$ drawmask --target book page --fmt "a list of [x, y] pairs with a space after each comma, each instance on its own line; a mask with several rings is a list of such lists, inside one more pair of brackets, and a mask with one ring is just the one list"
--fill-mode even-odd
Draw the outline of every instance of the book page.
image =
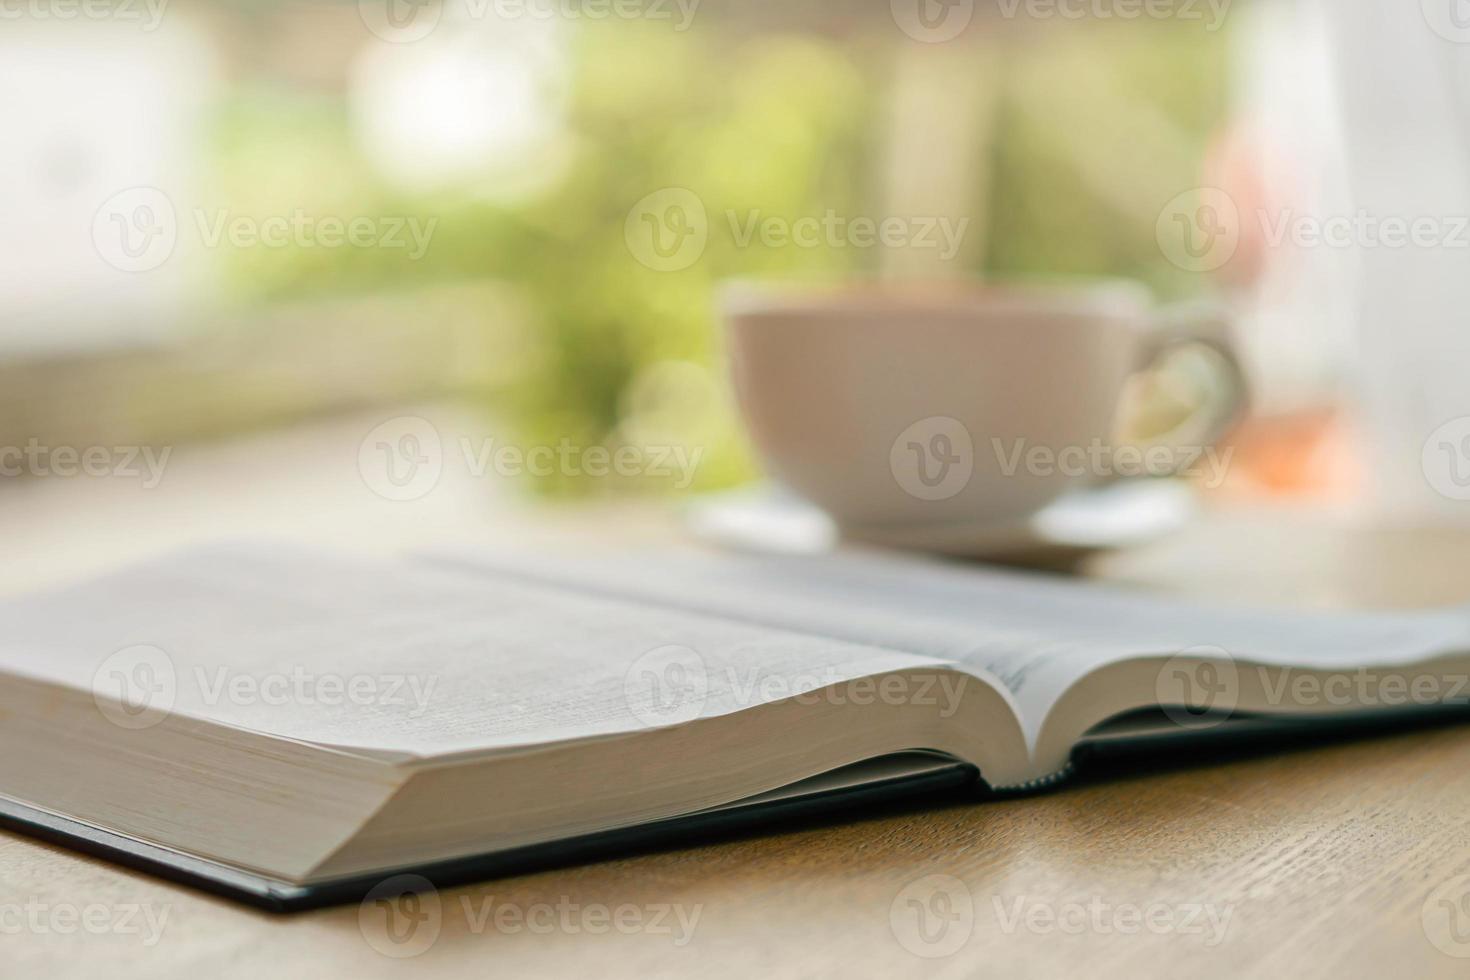
[[1050, 576], [860, 550], [816, 556], [715, 552], [686, 549], [635, 557], [612, 557], [561, 563], [521, 556], [511, 559], [464, 553], [435, 555], [436, 560], [467, 563], [505, 576], [533, 574], [601, 593], [626, 596], [950, 660], [993, 676], [1013, 694], [1031, 743], [1053, 703], [1078, 679], [1102, 665], [1145, 656], [1172, 656], [1189, 650], [1204, 658], [1218, 650], [1238, 661], [1321, 669], [1400, 665], [1448, 653], [1470, 651], [1470, 610], [1452, 610], [1387, 614], [1291, 612], [1202, 604]]
[[0, 670], [95, 692], [103, 711], [126, 727], [171, 712], [292, 739], [413, 756], [431, 756], [628, 733], [723, 714], [854, 678], [937, 663], [933, 658], [676, 610], [418, 563], [370, 562], [292, 550], [227, 547], [170, 556], [70, 588], [8, 600], [0, 605]]

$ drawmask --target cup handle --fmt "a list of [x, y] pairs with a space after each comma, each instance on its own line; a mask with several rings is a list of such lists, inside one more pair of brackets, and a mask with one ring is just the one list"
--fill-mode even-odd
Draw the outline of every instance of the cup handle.
[[1141, 342], [1135, 362], [1135, 373], [1157, 369], [1169, 355], [1187, 348], [1201, 348], [1210, 355], [1203, 370], [1197, 370], [1197, 378], [1208, 390], [1199, 407], [1171, 429], [1139, 441], [1143, 447], [1166, 446], [1174, 449], [1207, 448], [1216, 444], [1245, 414], [1250, 400], [1247, 378], [1233, 342], [1230, 321], [1224, 309], [1215, 304], [1182, 304], [1162, 308], [1153, 315], [1151, 325]]

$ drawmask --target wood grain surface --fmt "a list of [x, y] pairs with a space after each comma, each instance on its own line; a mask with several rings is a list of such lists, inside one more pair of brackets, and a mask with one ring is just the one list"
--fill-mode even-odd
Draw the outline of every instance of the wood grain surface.
[[[258, 912], [23, 837], [0, 833], [0, 977], [80, 978], [387, 977], [929, 976], [1060, 977], [1464, 977], [1470, 974], [1470, 725], [1443, 725], [1370, 738], [1103, 763], [1066, 788], [1036, 797], [889, 809], [763, 835], [444, 890], [414, 907], [370, 903], [284, 917]], [[6, 489], [0, 503], [0, 529], [14, 543], [3, 586], [15, 590], [191, 540], [222, 528], [360, 539], [367, 525], [383, 548], [452, 528], [462, 536], [516, 537], [526, 532], [522, 511], [455, 490], [408, 515], [372, 506], [344, 476], [370, 420], [181, 455], [152, 498], [102, 482]], [[1437, 601], [1457, 596], [1445, 580], [1457, 574], [1470, 598], [1465, 532], [1441, 532], [1427, 567], [1398, 532], [1298, 531], [1297, 515], [1220, 516], [1155, 549], [1094, 562], [1093, 574], [1192, 592], [1289, 595], [1296, 589], [1316, 604], [1412, 604], [1416, 578]], [[593, 512], [585, 520], [623, 535], [667, 519], [607, 521]], [[554, 523], [586, 534], [583, 518], [562, 513]], [[1373, 568], [1338, 582], [1324, 568]]]

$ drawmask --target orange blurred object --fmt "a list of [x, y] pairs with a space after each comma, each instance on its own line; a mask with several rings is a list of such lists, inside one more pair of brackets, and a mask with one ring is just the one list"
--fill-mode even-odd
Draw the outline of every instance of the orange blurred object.
[[1231, 435], [1222, 451], [1231, 451], [1227, 478], [1216, 493], [1242, 498], [1279, 497], [1319, 499], [1331, 503], [1350, 503], [1360, 500], [1366, 488], [1356, 434], [1341, 410], [1334, 407], [1283, 415], [1247, 419]]

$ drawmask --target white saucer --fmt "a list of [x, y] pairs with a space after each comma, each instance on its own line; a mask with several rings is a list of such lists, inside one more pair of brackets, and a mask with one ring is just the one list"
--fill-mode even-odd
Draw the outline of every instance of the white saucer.
[[895, 548], [979, 559], [1051, 564], [1059, 560], [1073, 560], [1097, 551], [1139, 545], [1171, 533], [1186, 524], [1198, 510], [1194, 495], [1187, 486], [1175, 479], [1139, 479], [1071, 492], [1019, 524], [975, 523], [895, 527], [840, 528], [820, 509], [771, 486], [757, 486], [702, 498], [690, 505], [686, 518], [692, 531], [701, 538], [727, 547], [788, 553], [819, 553], [833, 550], [843, 539]]

